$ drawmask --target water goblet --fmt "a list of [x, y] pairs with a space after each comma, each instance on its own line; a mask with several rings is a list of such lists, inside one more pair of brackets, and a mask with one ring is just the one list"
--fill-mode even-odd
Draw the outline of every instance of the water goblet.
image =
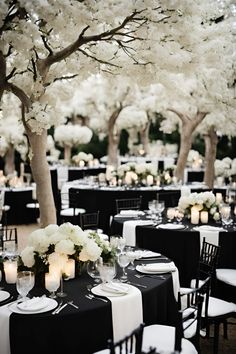
[[127, 254], [128, 253], [123, 252], [118, 255], [118, 260], [117, 258], [119, 266], [122, 268], [122, 276], [120, 278], [121, 282], [123, 282], [127, 281], [127, 274], [125, 270], [125, 268], [129, 265], [130, 261], [130, 259]]
[[94, 286], [98, 284], [100, 281], [100, 275], [99, 268], [100, 260], [96, 260], [98, 261], [88, 261], [86, 266], [87, 272], [90, 276], [92, 278], [93, 278], [95, 283]]
[[98, 267], [101, 279], [103, 284], [106, 283], [108, 283], [112, 281], [112, 279], [114, 279], [116, 275], [116, 266], [115, 261], [111, 260], [113, 261], [107, 262], [102, 263], [104, 262], [99, 263]]
[[158, 201], [156, 204], [156, 208], [158, 217], [158, 221], [159, 219], [161, 222], [162, 218], [162, 212], [164, 211], [165, 207], [165, 202], [163, 201]]
[[122, 253], [125, 247], [126, 243], [126, 239], [124, 237], [120, 237], [118, 241], [118, 247], [117, 247], [120, 253]]
[[128, 269], [133, 270], [135, 270], [136, 269], [134, 263], [134, 262], [136, 258], [136, 254], [133, 248], [131, 247], [126, 247], [125, 250], [128, 256], [130, 261], [130, 265], [129, 265]]
[[35, 281], [35, 276], [33, 272], [29, 271], [21, 271], [17, 273], [16, 286], [17, 290], [20, 295], [20, 296], [22, 299], [22, 301], [25, 301], [30, 290], [34, 287]]
[[49, 297], [51, 298], [55, 298], [57, 297], [56, 292], [58, 289], [60, 285], [60, 276], [57, 274], [46, 273], [45, 276], [45, 287], [50, 293]]
[[156, 200], [152, 200], [148, 202], [148, 207], [150, 211], [151, 215], [151, 219], [154, 219], [155, 218], [156, 206]]
[[63, 272], [61, 270], [60, 279], [60, 291], [56, 293], [57, 296], [63, 298], [61, 297], [66, 297], [67, 295], [68, 294], [64, 292], [63, 280], [63, 276], [64, 276]]

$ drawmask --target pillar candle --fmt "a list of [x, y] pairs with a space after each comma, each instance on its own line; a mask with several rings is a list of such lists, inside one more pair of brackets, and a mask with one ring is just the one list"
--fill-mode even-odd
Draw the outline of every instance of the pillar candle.
[[192, 208], [191, 211], [191, 223], [194, 224], [198, 224], [199, 222], [199, 211], [194, 208]]
[[148, 175], [146, 179], [146, 182], [148, 186], [154, 185], [153, 184], [153, 182], [154, 180], [152, 175]]
[[82, 160], [80, 160], [79, 163], [79, 167], [84, 167], [85, 166], [85, 162]]
[[17, 275], [17, 261], [15, 260], [8, 260], [4, 261], [4, 266], [5, 278], [7, 283], [12, 284], [16, 283]]
[[207, 224], [208, 222], [208, 212], [206, 211], [201, 211], [200, 216], [201, 223]]
[[71, 279], [75, 277], [75, 260], [73, 259], [68, 259], [65, 265], [64, 270], [63, 270], [67, 277], [67, 278]]
[[216, 201], [217, 203], [221, 203], [223, 198], [222, 197], [222, 193], [216, 193]]

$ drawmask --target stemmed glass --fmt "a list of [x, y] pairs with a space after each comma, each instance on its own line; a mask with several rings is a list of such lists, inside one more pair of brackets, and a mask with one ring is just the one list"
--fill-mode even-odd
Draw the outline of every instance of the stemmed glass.
[[35, 281], [35, 276], [33, 272], [29, 271], [22, 271], [17, 273], [16, 286], [18, 292], [22, 298], [22, 302], [23, 301], [27, 300], [27, 296], [30, 290], [34, 287]]
[[120, 278], [121, 282], [123, 282], [127, 281], [127, 274], [125, 270], [125, 268], [129, 265], [130, 261], [130, 259], [127, 253], [125, 252], [119, 254], [117, 260], [119, 265], [122, 269], [122, 273], [123, 273], [121, 277]]
[[50, 293], [49, 297], [51, 298], [55, 298], [57, 297], [56, 292], [58, 289], [60, 285], [60, 276], [57, 274], [46, 273], [45, 276], [45, 287]]
[[100, 260], [96, 260], [98, 261], [89, 261], [87, 264], [87, 273], [93, 278], [95, 283], [97, 283], [94, 286], [98, 284], [100, 281], [100, 274], [99, 270]]
[[151, 213], [151, 219], [154, 219], [155, 218], [156, 206], [156, 202], [158, 201], [154, 200], [152, 200], [148, 202], [148, 207]]
[[120, 237], [118, 241], [118, 245], [117, 247], [120, 253], [122, 253], [124, 250], [126, 243], [126, 239], [124, 237]]
[[68, 294], [64, 292], [63, 285], [63, 273], [61, 270], [60, 281], [60, 291], [56, 293], [57, 296], [63, 298], [61, 297], [66, 297], [67, 295]]
[[161, 215], [165, 208], [165, 202], [163, 201], [158, 201], [156, 204], [156, 208], [158, 216], [158, 220], [162, 221], [160, 220], [162, 220], [162, 215]]
[[125, 249], [130, 261], [130, 267], [129, 265], [128, 269], [133, 270], [135, 270], [136, 269], [134, 263], [135, 259], [137, 258], [136, 255], [136, 254], [133, 248], [131, 247], [126, 247], [126, 249]]
[[103, 284], [106, 283], [108, 283], [112, 281], [116, 275], [116, 266], [115, 261], [109, 261], [111, 262], [99, 263], [98, 266], [100, 277], [101, 279]]

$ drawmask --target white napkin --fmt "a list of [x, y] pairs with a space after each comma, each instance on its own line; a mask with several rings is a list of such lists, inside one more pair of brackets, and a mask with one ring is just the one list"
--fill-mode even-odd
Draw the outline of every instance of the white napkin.
[[147, 258], [158, 257], [162, 255], [159, 253], [147, 250], [142, 250], [144, 251], [140, 250], [140, 251], [138, 250], [134, 252], [137, 253], [139, 259], [140, 258]]
[[143, 323], [143, 317], [142, 298], [141, 291], [133, 286], [129, 285], [129, 292], [124, 296], [111, 296], [107, 295], [111, 302], [112, 310], [113, 333], [114, 341], [116, 342], [120, 340], [125, 337], [129, 333], [130, 333], [142, 323]]
[[25, 301], [18, 304], [17, 303], [17, 307], [21, 310], [26, 311], [37, 311], [41, 309], [46, 307], [48, 304], [48, 298], [44, 296], [42, 297], [35, 297], [31, 299]]
[[129, 291], [129, 286], [127, 286], [127, 284], [118, 283], [112, 282], [108, 283], [106, 283], [101, 285], [102, 290], [106, 291], [107, 292], [119, 294], [127, 294]]
[[134, 216], [138, 215], [142, 215], [146, 214], [142, 211], [138, 210], [121, 210], [120, 213], [120, 215], [126, 216], [127, 215], [132, 215]]
[[180, 224], [166, 223], [168, 224], [160, 224], [157, 226], [156, 227], [156, 228], [167, 229], [175, 230], [179, 229], [183, 229], [184, 227], [184, 225]]
[[123, 224], [123, 231], [122, 235], [126, 240], [126, 245], [131, 246], [136, 246], [136, 234], [135, 232], [136, 226], [148, 225], [152, 225], [153, 223], [153, 221], [149, 220], [128, 220], [130, 221], [125, 221]]
[[176, 267], [174, 263], [172, 262], [168, 263], [156, 263], [146, 264], [142, 266], [142, 270], [145, 271], [152, 273], [151, 272], [157, 273], [155, 272], [171, 272], [176, 270]]
[[9, 321], [11, 312], [9, 309], [9, 304], [5, 305], [0, 307], [0, 347], [1, 348], [0, 352], [3, 354], [10, 354], [10, 344], [9, 325]]
[[224, 229], [220, 227], [216, 227], [208, 225], [200, 225], [202, 226], [194, 227], [194, 231], [195, 230], [200, 232], [200, 250], [202, 246], [203, 238], [205, 237], [206, 242], [208, 242], [217, 246], [219, 245], [219, 231], [225, 231]]
[[178, 294], [180, 289], [179, 276], [178, 268], [175, 266], [174, 262], [169, 262], [171, 263], [157, 263], [147, 264], [141, 267], [140, 271], [142, 271], [142, 269], [145, 273], [145, 270], [149, 273], [151, 274], [157, 272], [163, 271], [164, 272], [171, 272], [172, 278], [174, 295], [176, 299], [177, 302], [178, 300]]

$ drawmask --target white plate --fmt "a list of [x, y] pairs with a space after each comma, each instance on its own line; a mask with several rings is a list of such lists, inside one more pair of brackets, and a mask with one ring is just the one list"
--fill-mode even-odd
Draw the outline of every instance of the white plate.
[[10, 297], [10, 293], [6, 291], [2, 290], [0, 290], [0, 302], [5, 300], [9, 298]]
[[173, 230], [177, 230], [184, 229], [185, 227], [185, 225], [179, 224], [173, 224], [170, 223], [166, 224], [161, 224], [157, 226], [157, 228], [166, 229]]
[[171, 269], [169, 270], [151, 271], [150, 271], [147, 269], [144, 270], [143, 266], [139, 265], [137, 265], [136, 268], [137, 271], [144, 274], [162, 274], [169, 273], [173, 271], [175, 270], [173, 269], [172, 271]]
[[12, 305], [9, 305], [9, 310], [10, 310], [15, 313], [22, 314], [36, 314], [50, 311], [57, 307], [58, 306], [58, 302], [56, 300], [49, 298], [48, 299], [48, 305], [45, 307], [41, 309], [36, 311], [22, 310], [18, 308], [17, 303], [13, 303]]
[[126, 293], [120, 293], [118, 292], [116, 293], [103, 290], [101, 286], [103, 285], [101, 284], [100, 284], [96, 286], [91, 289], [91, 292], [95, 295], [107, 297], [112, 297], [123, 296], [128, 294], [128, 292]]

